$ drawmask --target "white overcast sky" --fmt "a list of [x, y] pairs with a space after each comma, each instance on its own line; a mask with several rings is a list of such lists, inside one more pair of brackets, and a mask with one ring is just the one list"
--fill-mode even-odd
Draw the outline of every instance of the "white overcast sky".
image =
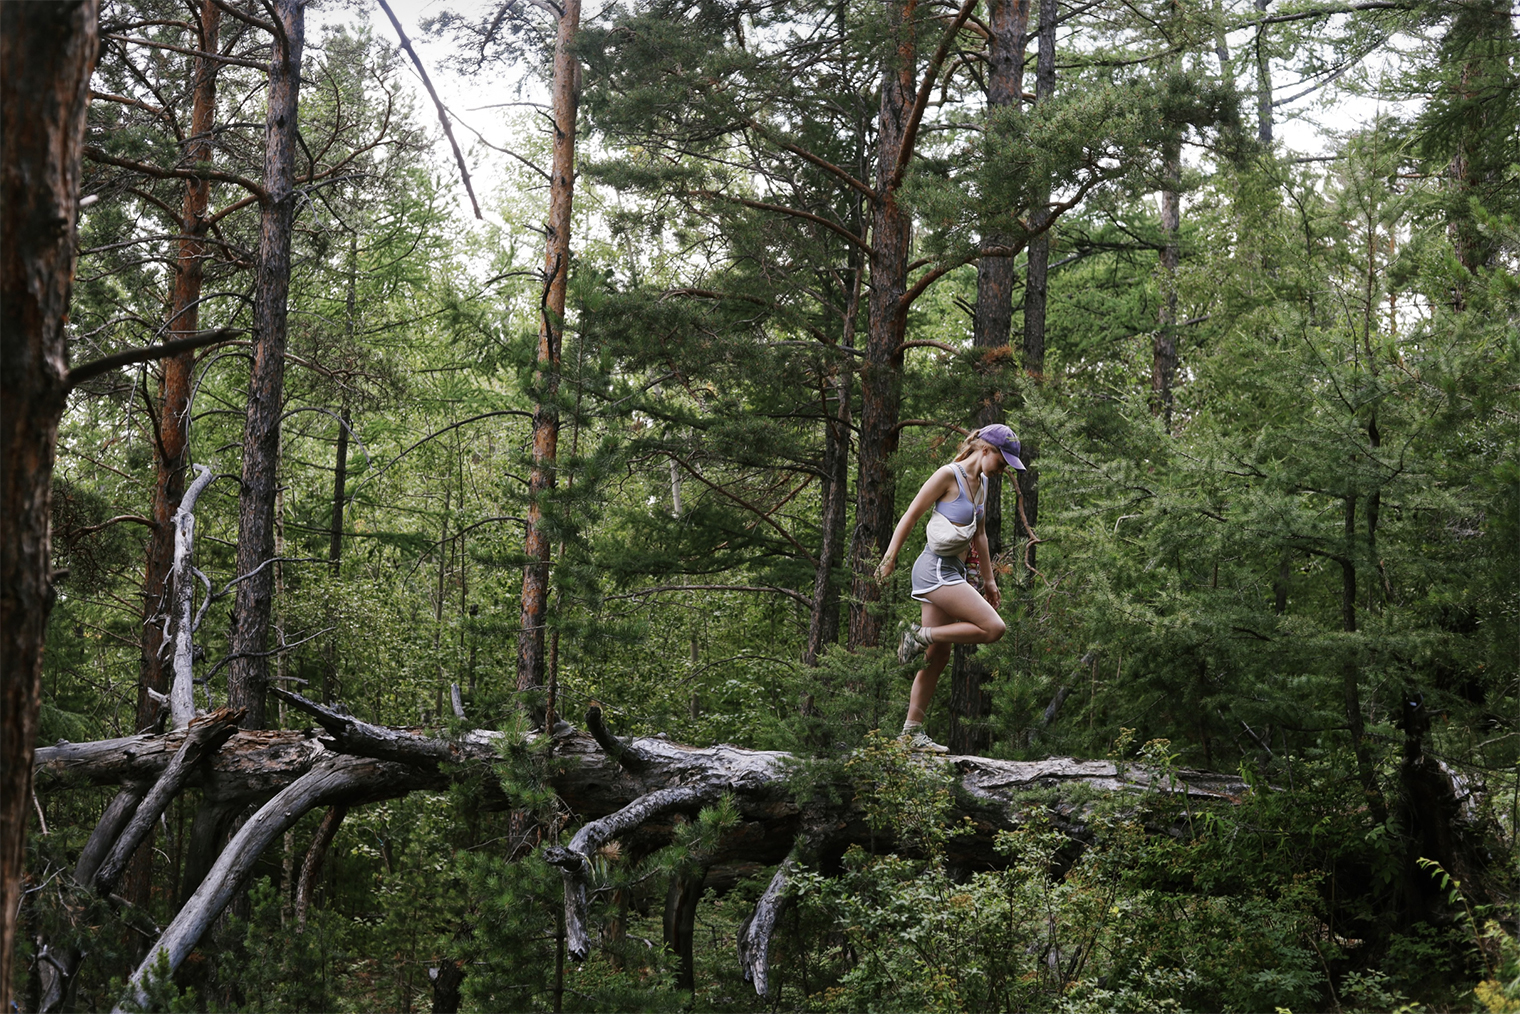
[[[484, 107], [518, 98], [512, 87], [512, 70], [500, 69], [471, 78], [448, 69], [446, 63], [454, 48], [452, 41], [429, 39], [421, 28], [421, 21], [450, 9], [469, 15], [494, 7], [494, 0], [389, 0], [392, 8], [425, 65], [432, 82], [456, 119], [454, 130], [461, 146], [469, 152], [477, 131], [492, 143], [506, 144], [503, 111]], [[1275, 135], [1287, 149], [1300, 156], [1325, 154], [1328, 144], [1327, 131], [1346, 132], [1366, 123], [1392, 107], [1375, 99], [1349, 95], [1334, 84], [1279, 111]], [[367, 20], [377, 38], [396, 44], [396, 33], [376, 0], [328, 0], [315, 6], [309, 15], [308, 38], [316, 40], [323, 24]], [[474, 158], [467, 158], [476, 192], [483, 200], [495, 181], [495, 160], [506, 157], [475, 147]], [[408, 72], [419, 93], [419, 114], [430, 124], [437, 123], [433, 108], [408, 62]], [[437, 157], [453, 171], [454, 160], [446, 140], [439, 134]], [[1280, 77], [1274, 82], [1280, 96], [1293, 93], [1293, 82]], [[461, 210], [469, 216], [468, 200], [460, 189]], [[1254, 109], [1246, 109], [1247, 118], [1254, 118]], [[1242, 44], [1231, 38], [1232, 48]], [[492, 219], [488, 206], [481, 209]], [[1291, 113], [1305, 114], [1289, 119]]]

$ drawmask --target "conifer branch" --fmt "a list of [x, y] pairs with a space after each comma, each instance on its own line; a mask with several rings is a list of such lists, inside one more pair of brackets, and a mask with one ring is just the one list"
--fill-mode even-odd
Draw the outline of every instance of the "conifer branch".
[[817, 561], [800, 542], [783, 528], [766, 512], [753, 505], [703, 476], [696, 468], [673, 452], [666, 451], [666, 454], [700, 482], [717, 493], [753, 513], [774, 529], [794, 547], [803, 558], [816, 567]]
[[916, 146], [916, 138], [940, 69], [956, 36], [976, 5], [977, 0], [963, 0], [962, 6], [930, 59], [903, 134], [896, 161], [887, 190], [893, 190], [899, 185]]
[[840, 225], [815, 214], [791, 207], [747, 199], [734, 197], [714, 191], [690, 191], [688, 195], [733, 201], [747, 207], [797, 217], [820, 225], [841, 236], [863, 251], [870, 253], [870, 246], [864, 239]]
[[246, 330], [222, 328], [198, 333], [193, 336], [168, 342], [158, 345], [128, 350], [92, 361], [70, 370], [67, 376], [67, 386], [72, 389], [84, 381], [98, 375], [123, 366], [166, 358], [243, 335]]
[[783, 149], [794, 154], [835, 177], [870, 200], [875, 201], [880, 198], [875, 190], [841, 167], [799, 146], [783, 140], [752, 117], [743, 121], [745, 125]]
[[107, 154], [104, 150], [94, 146], [87, 145], [82, 148], [84, 156], [95, 162], [127, 169], [155, 178], [164, 179], [211, 180], [233, 184], [245, 188], [262, 201], [268, 197], [267, 191], [259, 184], [252, 180], [233, 173], [211, 170], [170, 169]]
[[251, 60], [177, 46], [147, 39], [111, 34], [102, 36], [117, 42], [139, 45], [150, 48], [166, 50], [190, 56], [267, 72], [267, 65]]

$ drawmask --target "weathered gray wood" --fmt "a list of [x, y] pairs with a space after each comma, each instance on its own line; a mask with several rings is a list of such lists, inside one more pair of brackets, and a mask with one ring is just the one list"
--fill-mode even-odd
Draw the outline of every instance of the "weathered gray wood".
[[185, 492], [173, 516], [174, 539], [171, 578], [174, 600], [171, 616], [171, 638], [173, 646], [173, 678], [170, 688], [169, 700], [172, 728], [182, 729], [190, 726], [195, 714], [193, 695], [193, 636], [194, 632], [193, 601], [194, 582], [190, 573], [190, 560], [193, 549], [195, 519], [193, 514], [199, 495], [218, 477], [205, 465], [194, 465], [197, 476]]
[[470, 759], [483, 760], [494, 756], [494, 751], [484, 744], [471, 744], [424, 736], [413, 730], [376, 726], [296, 694], [271, 686], [270, 692], [288, 705], [312, 716], [332, 738], [337, 751], [399, 762], [435, 766], [439, 763], [461, 763]]
[[74, 879], [81, 886], [88, 887], [113, 844], [119, 837], [123, 827], [130, 819], [143, 797], [146, 790], [142, 785], [128, 785], [113, 798], [82, 850], [76, 864]]
[[588, 710], [586, 718], [586, 725], [592, 736], [605, 753], [629, 771], [638, 774], [648, 769], [648, 762], [642, 754], [611, 733], [604, 722], [602, 710], [599, 704], [593, 703]]
[[334, 803], [364, 801], [403, 795], [413, 790], [444, 787], [436, 778], [422, 777], [416, 769], [363, 757], [329, 754], [262, 806], [233, 836], [201, 883], [152, 947], [129, 981], [127, 994], [140, 1007], [147, 1002], [146, 981], [162, 953], [166, 955], [170, 970], [177, 969], [246, 880], [264, 849], [313, 807]]
[[152, 830], [154, 824], [181, 790], [185, 781], [207, 751], [212, 751], [234, 731], [242, 712], [224, 708], [201, 719], [192, 721], [182, 743], [160, 777], [138, 806], [93, 878], [93, 888], [102, 898], [112, 892], [136, 849]]
[[779, 866], [766, 890], [758, 901], [754, 911], [740, 928], [737, 943], [742, 975], [745, 981], [752, 983], [759, 997], [768, 997], [770, 984], [769, 963], [771, 937], [778, 918], [789, 900], [786, 890], [791, 877], [800, 866], [800, 844]]
[[704, 802], [717, 798], [717, 794], [700, 787], [678, 786], [652, 792], [635, 800], [611, 815], [585, 823], [572, 839], [568, 847], [548, 846], [541, 853], [546, 862], [561, 867], [565, 890], [565, 917], [567, 946], [573, 960], [582, 961], [590, 954], [590, 943], [587, 928], [587, 887], [591, 871], [590, 856], [607, 842], [639, 827], [654, 817], [673, 810], [698, 807]]
[[[741, 818], [705, 860], [714, 864], [783, 864], [740, 937], [740, 962], [762, 996], [769, 990], [769, 940], [785, 900], [785, 884], [801, 862], [796, 845], [805, 840], [811, 852], [843, 849], [854, 843], [886, 844], [868, 826], [854, 792], [841, 785], [837, 804], [803, 806], [794, 798], [787, 776], [795, 760], [787, 753], [743, 749], [725, 744], [699, 748], [650, 737], [624, 744], [601, 726], [601, 736], [577, 732], [555, 736], [544, 776], [563, 801], [585, 822], [567, 847], [550, 846], [543, 856], [564, 870], [567, 940], [572, 957], [581, 961], [590, 951], [586, 906], [593, 853], [612, 838], [625, 837], [632, 850], [662, 847], [675, 831], [667, 817], [730, 795]], [[205, 790], [205, 804], [226, 815], [275, 795], [233, 838], [153, 951], [165, 949], [176, 966], [236, 888], [263, 847], [311, 807], [390, 797], [421, 789], [443, 790], [458, 772], [499, 761], [505, 735], [477, 730], [451, 741], [418, 730], [378, 727], [293, 694], [276, 691], [289, 704], [313, 716], [324, 732], [239, 731], [182, 780]], [[973, 832], [953, 838], [947, 859], [964, 868], [982, 868], [1002, 862], [993, 846], [998, 832], [1023, 824], [1030, 790], [1045, 790], [1039, 811], [1068, 834], [1085, 838], [1085, 818], [1095, 796], [1163, 794], [1201, 801], [1237, 802], [1250, 789], [1236, 777], [1188, 769], [1157, 771], [1138, 765], [1056, 758], [1034, 761], [1007, 761], [971, 756], [913, 756], [906, 763], [950, 767], [956, 792], [951, 818], [970, 817]], [[158, 777], [185, 742], [186, 732], [84, 744], [60, 744], [37, 751], [38, 783], [56, 788], [71, 781], [138, 784]], [[202, 849], [209, 858], [216, 846], [206, 841]], [[587, 724], [598, 729], [600, 714], [593, 714]]]

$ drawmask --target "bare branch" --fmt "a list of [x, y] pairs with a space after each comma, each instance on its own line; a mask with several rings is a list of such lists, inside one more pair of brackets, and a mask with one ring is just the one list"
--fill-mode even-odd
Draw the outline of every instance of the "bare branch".
[[388, 3], [384, 0], [378, 1], [397, 33], [402, 47], [410, 57], [428, 93], [434, 102], [441, 125], [450, 143], [476, 218], [484, 220], [473, 190], [464, 157], [453, 132], [447, 112], [432, 83], [421, 60]]
[[185, 352], [226, 341], [247, 334], [245, 330], [223, 328], [198, 333], [190, 337], [167, 342], [162, 344], [129, 350], [86, 363], [69, 371], [66, 383], [70, 389], [91, 378], [122, 366], [166, 358]]

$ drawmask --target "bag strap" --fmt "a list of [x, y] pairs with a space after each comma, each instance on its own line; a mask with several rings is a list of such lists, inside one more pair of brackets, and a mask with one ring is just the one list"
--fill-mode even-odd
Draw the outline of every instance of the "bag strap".
[[972, 497], [967, 486], [967, 476], [958, 462], [952, 462], [952, 468], [954, 469], [961, 492], [976, 509], [984, 506], [987, 492], [987, 483], [984, 476], [978, 491], [979, 498]]

